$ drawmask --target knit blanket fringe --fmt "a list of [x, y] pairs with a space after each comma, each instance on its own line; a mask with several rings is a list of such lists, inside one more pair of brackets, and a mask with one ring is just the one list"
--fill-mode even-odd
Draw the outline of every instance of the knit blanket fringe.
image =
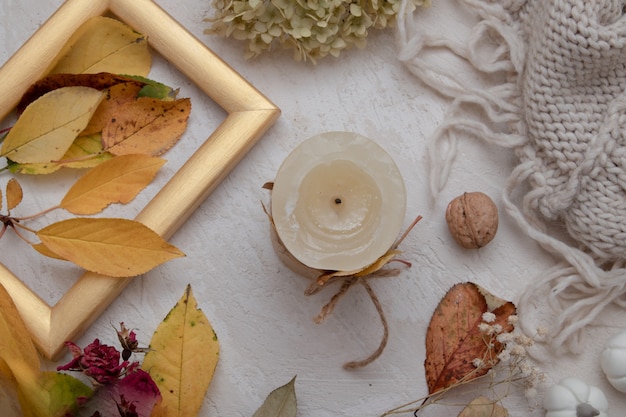
[[[407, 1], [403, 1], [397, 22], [398, 59], [422, 82], [450, 100], [449, 108], [428, 144], [430, 167], [429, 186], [434, 199], [445, 188], [462, 137], [474, 137], [494, 145], [514, 149], [519, 162], [507, 179], [502, 195], [504, 210], [524, 232], [557, 259], [557, 264], [526, 286], [518, 301], [520, 324], [532, 335], [537, 326], [531, 318], [533, 301], [543, 296], [556, 318], [545, 341], [556, 352], [580, 352], [583, 348], [583, 329], [595, 320], [610, 303], [626, 309], [626, 123], [626, 21], [621, 1], [547, 0], [456, 0], [479, 18], [463, 43], [425, 32], [420, 24], [418, 12], [406, 13]], [[424, 56], [431, 50], [446, 51], [465, 61], [472, 70], [499, 81], [486, 87], [472, 82], [472, 78], [436, 65]], [[567, 235], [553, 231], [555, 223], [564, 225]], [[477, 108], [482, 117], [474, 117]]]

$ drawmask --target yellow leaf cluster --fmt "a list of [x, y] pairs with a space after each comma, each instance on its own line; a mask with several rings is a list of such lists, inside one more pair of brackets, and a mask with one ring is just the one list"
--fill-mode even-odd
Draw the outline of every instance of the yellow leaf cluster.
[[[176, 90], [144, 77], [150, 72], [151, 58], [145, 37], [123, 23], [111, 18], [99, 16], [89, 20], [79, 28], [66, 44], [49, 69], [49, 75], [33, 84], [23, 96], [17, 108], [19, 117], [4, 139], [0, 152], [8, 161], [8, 167], [13, 173], [48, 174], [64, 167], [91, 169], [72, 186], [59, 205], [36, 215], [14, 218], [9, 215], [0, 227], [0, 236], [8, 229], [12, 229], [44, 256], [70, 261], [92, 272], [117, 277], [127, 277], [142, 274], [168, 260], [185, 255], [146, 226], [136, 221], [107, 218], [96, 219], [76, 218], [52, 224], [36, 232], [23, 225], [25, 220], [38, 217], [53, 209], [63, 209], [75, 215], [91, 215], [99, 213], [111, 204], [127, 204], [151, 182], [165, 161], [157, 157], [172, 147], [184, 133], [191, 108], [190, 99], [175, 99]], [[8, 211], [14, 209], [22, 200], [21, 187], [13, 180], [8, 182], [6, 195]], [[41, 243], [33, 243], [22, 235], [20, 230], [36, 234]]]

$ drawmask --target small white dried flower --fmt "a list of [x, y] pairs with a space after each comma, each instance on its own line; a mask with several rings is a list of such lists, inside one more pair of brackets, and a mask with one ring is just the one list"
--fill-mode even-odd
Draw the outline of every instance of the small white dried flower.
[[509, 361], [511, 357], [510, 354], [510, 352], [508, 350], [504, 350], [498, 354], [498, 359], [503, 362]]
[[510, 350], [510, 354], [513, 356], [526, 356], [526, 351], [524, 347], [519, 345], [514, 345], [516, 346], [512, 346]]
[[522, 346], [527, 346], [525, 347], [533, 346], [534, 344], [534, 340], [524, 334], [517, 334], [515, 338], [516, 343]]
[[548, 329], [545, 327], [541, 327], [537, 328], [537, 334], [542, 337], [546, 336], [548, 333]]
[[496, 340], [501, 343], [505, 344], [514, 340], [514, 335], [511, 333], [501, 333], [497, 335]]
[[483, 322], [478, 325], [478, 330], [479, 330], [481, 334], [488, 335], [492, 334], [493, 330], [492, 326], [486, 323]]
[[479, 358], [475, 358], [474, 360], [473, 358], [472, 364], [473, 364], [475, 368], [480, 369], [484, 367], [485, 365], [483, 359]]
[[492, 312], [485, 312], [484, 314], [483, 312], [482, 318], [483, 322], [487, 323], [491, 323], [495, 321], [496, 319], [496, 315]]
[[518, 320], [518, 316], [516, 315], [510, 315], [507, 320], [508, 322], [508, 324], [513, 325], [517, 324]]

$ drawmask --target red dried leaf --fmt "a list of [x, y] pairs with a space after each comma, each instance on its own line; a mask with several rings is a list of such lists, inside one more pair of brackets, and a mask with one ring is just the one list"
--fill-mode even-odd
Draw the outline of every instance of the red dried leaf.
[[16, 108], [18, 115], [22, 113], [26, 106], [48, 92], [62, 87], [75, 86], [91, 87], [95, 89], [102, 90], [109, 88], [114, 85], [122, 83], [133, 83], [142, 86], [146, 83], [130, 78], [109, 73], [98, 73], [96, 74], [52, 74], [36, 82], [25, 92]]
[[[479, 326], [483, 321], [483, 313], [490, 311], [496, 316], [495, 321], [488, 324], [502, 326], [502, 332], [511, 332], [515, 326], [508, 323], [508, 318], [516, 312], [515, 304], [498, 299], [487, 293], [475, 283], [459, 283], [452, 287], [440, 302], [432, 316], [426, 335], [426, 358], [425, 363], [426, 379], [430, 394], [440, 391], [457, 383], [471, 380], [486, 374], [488, 370], [498, 362], [497, 356], [505, 347], [495, 340], [495, 336], [491, 338], [480, 332]], [[477, 369], [474, 363], [476, 358], [482, 360], [484, 365]]]

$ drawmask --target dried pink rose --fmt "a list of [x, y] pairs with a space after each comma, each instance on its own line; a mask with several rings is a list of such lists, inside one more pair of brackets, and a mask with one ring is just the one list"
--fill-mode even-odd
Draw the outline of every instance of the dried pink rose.
[[96, 411], [103, 416], [144, 417], [150, 417], [154, 407], [161, 399], [160, 391], [148, 373], [140, 369], [132, 368], [135, 370], [129, 370], [126, 375], [119, 379], [113, 384], [104, 385], [99, 387], [96, 391], [90, 402], [81, 410], [83, 415], [89, 415], [93, 416]]
[[76, 344], [69, 342], [65, 343], [72, 354], [73, 358], [68, 364], [57, 367], [57, 370], [63, 370], [80, 371], [100, 384], [108, 384], [117, 380], [128, 365], [127, 361], [120, 363], [120, 353], [114, 347], [99, 343], [99, 339], [95, 339], [94, 342], [89, 345], [82, 351]]

